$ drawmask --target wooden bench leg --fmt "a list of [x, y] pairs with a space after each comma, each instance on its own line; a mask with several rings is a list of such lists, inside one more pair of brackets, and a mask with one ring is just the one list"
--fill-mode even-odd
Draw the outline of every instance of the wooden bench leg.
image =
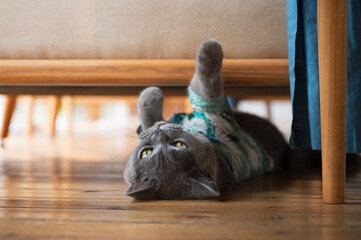
[[343, 203], [345, 191], [345, 172], [346, 150], [346, 109], [347, 87], [347, 63], [348, 19], [348, 5], [347, 0], [318, 0], [317, 4], [318, 38], [319, 64], [320, 97], [321, 117], [322, 164], [323, 198], [324, 203]]
[[5, 102], [3, 118], [2, 124], [1, 135], [1, 144], [3, 147], [3, 140], [8, 136], [9, 128], [14, 110], [16, 102], [16, 96], [8, 95], [6, 95], [5, 98]]

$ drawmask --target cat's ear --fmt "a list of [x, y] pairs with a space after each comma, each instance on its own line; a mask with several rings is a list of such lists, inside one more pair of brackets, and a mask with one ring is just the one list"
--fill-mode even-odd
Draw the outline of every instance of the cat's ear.
[[214, 180], [209, 177], [205, 178], [198, 178], [200, 179], [191, 178], [191, 192], [195, 195], [192, 197], [199, 198], [204, 198], [217, 197], [220, 195], [219, 190], [218, 190], [214, 181]]
[[147, 199], [148, 197], [154, 193], [153, 185], [148, 182], [140, 181], [142, 182], [135, 182], [131, 183], [129, 187], [124, 193], [126, 195], [131, 197], [135, 199]]

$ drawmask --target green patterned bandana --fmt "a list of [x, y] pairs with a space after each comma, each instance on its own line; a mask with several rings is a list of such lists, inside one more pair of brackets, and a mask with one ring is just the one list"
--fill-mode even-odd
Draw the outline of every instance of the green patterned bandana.
[[234, 178], [237, 182], [243, 179], [265, 172], [273, 170], [274, 166], [274, 161], [268, 155], [263, 148], [253, 137], [243, 130], [240, 127], [233, 117], [233, 113], [225, 97], [209, 100], [199, 96], [188, 87], [189, 100], [194, 111], [189, 114], [174, 114], [169, 122], [183, 126], [183, 130], [191, 132], [199, 132], [205, 134], [219, 151], [227, 163]]

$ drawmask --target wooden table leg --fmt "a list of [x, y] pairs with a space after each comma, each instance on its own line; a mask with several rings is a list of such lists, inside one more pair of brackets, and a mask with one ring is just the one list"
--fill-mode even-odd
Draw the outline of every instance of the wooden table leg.
[[320, 102], [321, 114], [321, 131], [322, 153], [322, 161], [323, 201], [326, 203], [343, 203], [345, 191], [345, 172], [346, 150], [346, 109], [347, 87], [347, 69], [348, 25], [348, 5], [347, 0], [317, 0], [318, 45], [319, 61]]

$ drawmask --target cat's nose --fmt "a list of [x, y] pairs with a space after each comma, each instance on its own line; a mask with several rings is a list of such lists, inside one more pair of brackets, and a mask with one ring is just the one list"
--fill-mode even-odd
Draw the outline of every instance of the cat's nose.
[[158, 128], [159, 128], [163, 125], [166, 125], [168, 123], [164, 121], [160, 121], [158, 122], [157, 122], [153, 125]]
[[158, 128], [153, 134], [152, 139], [151, 137], [152, 141], [153, 141], [161, 143], [166, 143], [168, 141], [168, 137], [167, 136], [162, 130]]

